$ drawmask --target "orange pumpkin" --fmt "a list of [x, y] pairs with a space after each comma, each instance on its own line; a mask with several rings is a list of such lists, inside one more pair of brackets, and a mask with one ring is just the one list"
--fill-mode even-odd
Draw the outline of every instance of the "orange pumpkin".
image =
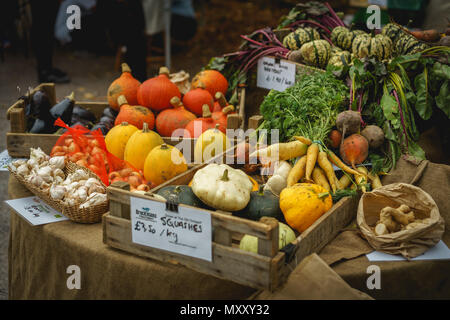
[[156, 120], [156, 129], [159, 134], [165, 137], [169, 137], [172, 136], [173, 132], [178, 129], [182, 129], [192, 120], [197, 118], [194, 114], [185, 109], [183, 105], [178, 97], [174, 97], [171, 99], [171, 103], [174, 108], [164, 110], [157, 115]]
[[215, 95], [215, 100], [213, 110], [213, 112], [221, 111], [224, 108], [229, 105], [229, 104], [224, 95], [222, 92], [217, 92]]
[[206, 103], [204, 106], [203, 104], [203, 117], [192, 120], [185, 126], [184, 137], [185, 138], [197, 138], [205, 131], [209, 129], [215, 128], [215, 126], [216, 122], [212, 119], [212, 115], [210, 111], [209, 107]]
[[178, 88], [174, 83], [170, 81], [169, 76], [169, 70], [165, 67], [161, 67], [160, 70], [159, 75], [147, 80], [140, 85], [137, 94], [137, 98], [139, 105], [146, 107], [158, 112], [171, 107], [170, 102], [171, 98], [175, 96], [181, 99], [181, 94]]
[[120, 123], [126, 122], [136, 127], [141, 130], [143, 129], [143, 124], [147, 123], [149, 129], [152, 130], [155, 124], [155, 117], [151, 110], [142, 106], [136, 105], [129, 105], [124, 95], [120, 95], [118, 99], [119, 104], [120, 108], [120, 111], [115, 120], [115, 125], [122, 124]]
[[221, 92], [225, 95], [228, 89], [228, 81], [219, 71], [215, 70], [205, 70], [196, 74], [193, 79], [191, 83], [191, 88], [197, 88], [203, 85], [205, 89], [209, 91], [213, 97], [214, 97], [217, 92]]
[[197, 87], [199, 88], [192, 89], [185, 94], [183, 98], [183, 103], [186, 108], [187, 109], [198, 116], [202, 116], [202, 107], [205, 103], [210, 107], [210, 111], [213, 111], [214, 101], [213, 97], [210, 92], [202, 87]]
[[107, 99], [110, 106], [112, 109], [119, 111], [119, 105], [117, 100], [120, 95], [124, 95], [128, 102], [133, 105], [138, 103], [137, 96], [138, 89], [141, 84], [139, 81], [132, 76], [130, 67], [126, 63], [122, 63], [122, 72], [121, 76], [112, 82], [108, 89], [107, 94]]
[[230, 105], [228, 105], [220, 111], [213, 112], [211, 116], [211, 117], [216, 124], [219, 124], [218, 130], [223, 131], [221, 132], [226, 133], [227, 126], [227, 122], [228, 114], [234, 113], [234, 106]]

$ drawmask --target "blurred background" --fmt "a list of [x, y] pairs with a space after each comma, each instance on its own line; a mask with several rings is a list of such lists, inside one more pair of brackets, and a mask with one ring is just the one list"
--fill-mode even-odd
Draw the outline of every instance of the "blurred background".
[[[125, 61], [131, 66], [134, 76], [142, 81], [155, 75], [161, 65], [169, 64], [172, 72], [183, 70], [193, 76], [213, 57], [238, 50], [240, 42], [240, 34], [249, 34], [260, 28], [276, 26], [282, 16], [287, 14], [298, 1], [256, 0], [252, 1], [230, 0], [175, 0], [169, 1], [149, 0], [0, 0], [0, 135], [4, 137], [9, 128], [5, 111], [21, 96], [41, 82], [56, 82], [57, 99], [61, 99], [73, 91], [77, 100], [106, 101], [107, 86], [120, 75], [120, 64]], [[382, 10], [382, 24], [388, 23], [390, 15], [397, 22], [412, 28], [429, 29], [434, 28], [444, 33], [450, 20], [450, 0], [413, 0], [409, 1], [391, 0], [329, 0], [330, 5], [337, 11], [343, 11], [346, 24], [365, 24], [366, 18], [365, 14], [368, 4], [378, 4]], [[7, 299], [7, 254], [9, 231], [9, 211], [2, 202], [8, 198], [7, 182], [9, 172], [0, 172], [0, 299]], [[69, 30], [65, 24], [69, 15], [67, 9], [72, 5], [77, 5], [81, 10], [80, 29]], [[3, 137], [0, 141], [0, 152], [6, 149], [6, 141]], [[170, 16], [170, 24], [164, 18]]]

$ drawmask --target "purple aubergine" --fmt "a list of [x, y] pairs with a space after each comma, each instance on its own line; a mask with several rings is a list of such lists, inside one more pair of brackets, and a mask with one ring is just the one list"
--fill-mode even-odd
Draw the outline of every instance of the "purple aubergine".
[[77, 117], [80, 119], [82, 119], [86, 120], [90, 122], [96, 122], [97, 120], [95, 115], [90, 111], [84, 108], [77, 105], [76, 104], [73, 108], [72, 119], [76, 116]]
[[62, 121], [66, 123], [70, 123], [72, 115], [75, 102], [74, 95], [73, 91], [71, 94], [55, 105], [50, 109], [50, 113], [54, 120], [61, 118]]

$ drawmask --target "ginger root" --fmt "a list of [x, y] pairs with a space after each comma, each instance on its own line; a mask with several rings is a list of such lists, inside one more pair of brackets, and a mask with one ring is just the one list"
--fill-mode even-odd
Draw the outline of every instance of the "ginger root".
[[414, 212], [410, 211], [409, 207], [405, 208], [401, 206], [399, 207], [403, 209], [404, 210], [408, 209], [409, 213], [405, 213], [397, 209], [390, 207], [386, 207], [381, 210], [380, 217], [383, 215], [390, 215], [397, 222], [403, 225], [406, 225], [414, 221], [415, 217], [414, 216]]
[[381, 235], [395, 232], [403, 230], [408, 230], [419, 227], [425, 223], [424, 221], [415, 219], [415, 215], [409, 206], [402, 204], [397, 208], [387, 207], [383, 208], [380, 212], [380, 218], [376, 225], [374, 229], [375, 235]]

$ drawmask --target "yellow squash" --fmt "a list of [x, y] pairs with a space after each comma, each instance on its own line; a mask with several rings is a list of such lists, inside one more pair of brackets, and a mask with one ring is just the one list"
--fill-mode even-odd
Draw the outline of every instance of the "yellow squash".
[[135, 132], [139, 130], [138, 128], [133, 125], [127, 123], [127, 122], [123, 122], [120, 124], [115, 126], [109, 131], [105, 137], [105, 141], [107, 150], [114, 155], [120, 159], [124, 160], [124, 153], [126, 145], [129, 139]]
[[298, 183], [290, 187], [284, 188], [280, 195], [280, 208], [288, 225], [299, 232], [303, 232], [315, 222], [319, 218], [332, 207], [333, 204], [331, 194], [324, 188], [316, 184], [308, 183]]
[[218, 129], [219, 125], [218, 123], [215, 128], [204, 131], [199, 137], [195, 145], [194, 152], [194, 159], [196, 163], [202, 163], [207, 161], [213, 158], [218, 155], [223, 153], [231, 147], [230, 143], [228, 139], [224, 133]]
[[158, 185], [166, 181], [183, 172], [187, 171], [188, 167], [187, 166], [186, 160], [181, 152], [176, 148], [167, 144], [163, 144], [152, 149], [147, 156], [144, 165], [144, 178], [156, 185]]
[[144, 166], [145, 160], [149, 152], [155, 147], [164, 143], [163, 140], [159, 134], [149, 129], [147, 123], [144, 123], [142, 131], [136, 131], [129, 139], [126, 145], [124, 153], [124, 160], [128, 162], [137, 169], [143, 170]]

